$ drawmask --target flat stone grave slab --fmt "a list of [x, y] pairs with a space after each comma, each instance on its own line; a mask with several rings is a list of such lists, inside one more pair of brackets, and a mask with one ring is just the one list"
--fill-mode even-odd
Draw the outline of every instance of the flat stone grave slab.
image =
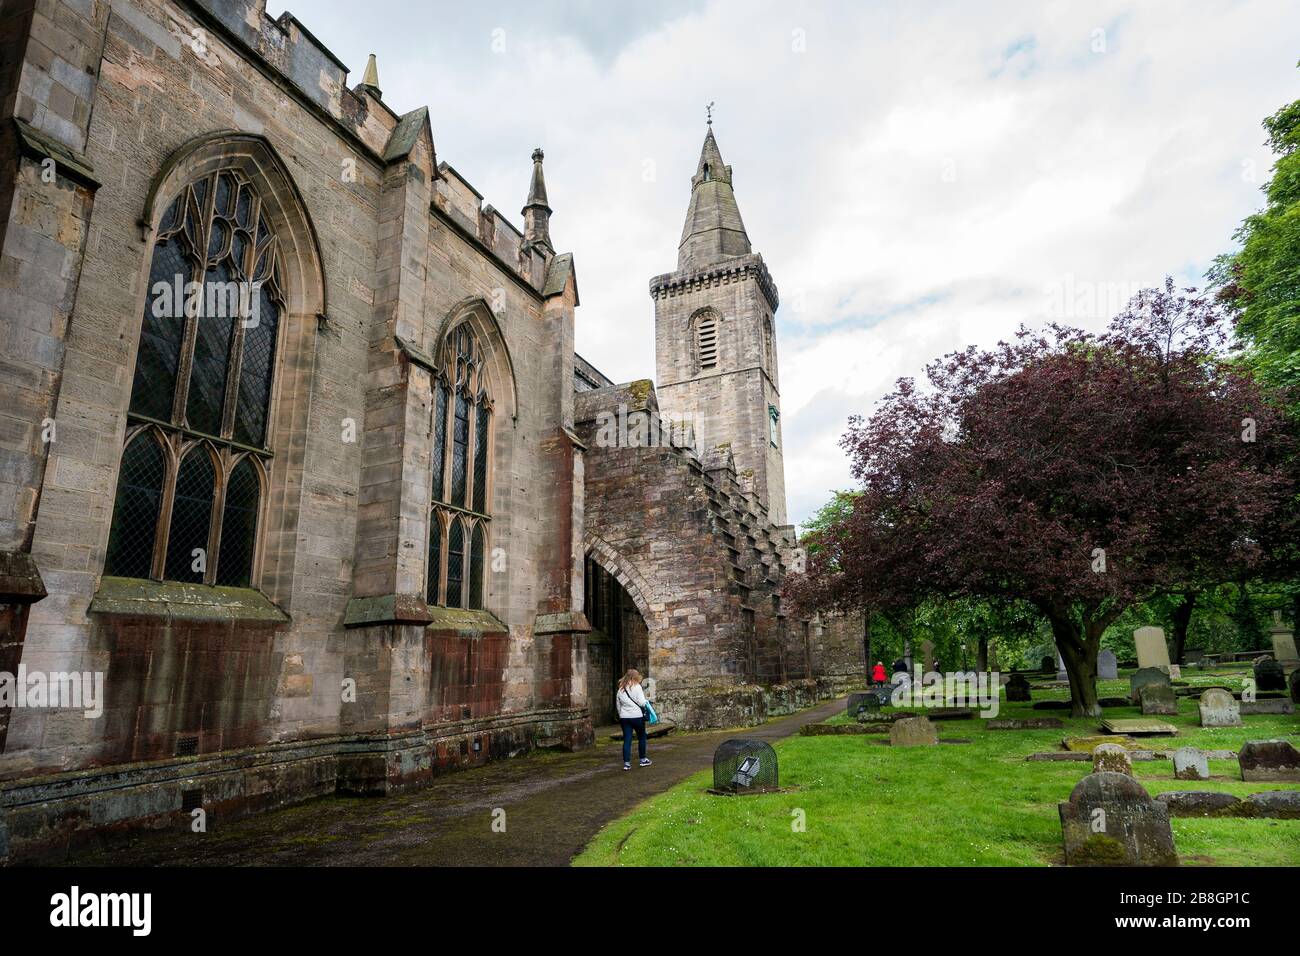
[[879, 725], [879, 730], [874, 726], [856, 723], [850, 724], [830, 724], [823, 723], [803, 725], [800, 730], [800, 736], [862, 735], [877, 732], [888, 733], [888, 725], [884, 724]]
[[1156, 800], [1167, 808], [1171, 817], [1202, 817], [1235, 816], [1241, 815], [1241, 800], [1233, 794], [1206, 791], [1171, 791], [1157, 795]]
[[1294, 713], [1294, 705], [1290, 700], [1283, 698], [1271, 698], [1252, 701], [1242, 701], [1239, 705], [1239, 714], [1244, 715], [1288, 715]]
[[1103, 729], [1114, 734], [1139, 735], [1177, 735], [1178, 731], [1175, 726], [1166, 722], [1150, 718], [1103, 718], [1101, 722]]
[[1059, 729], [1064, 727], [1062, 719], [1051, 717], [1043, 718], [1006, 718], [990, 719], [985, 722], [984, 728], [988, 730], [1028, 730]]
[[1124, 773], [1095, 772], [1087, 775], [1074, 787], [1068, 800], [1058, 804], [1066, 861], [1069, 866], [1170, 866], [1178, 863], [1167, 807], [1153, 800], [1142, 785]]
[[1068, 701], [1048, 700], [1034, 702], [1030, 708], [1034, 710], [1069, 710], [1072, 704]]
[[1063, 739], [1062, 744], [1067, 750], [1089, 754], [1098, 746], [1102, 744], [1116, 744], [1131, 749], [1137, 749], [1139, 745], [1135, 739], [1121, 735], [1092, 735], [1094, 736], [1068, 737]]
[[1124, 707], [1129, 707], [1133, 706], [1133, 702], [1127, 698], [1119, 697], [1103, 697], [1098, 700], [1098, 704], [1103, 708]]

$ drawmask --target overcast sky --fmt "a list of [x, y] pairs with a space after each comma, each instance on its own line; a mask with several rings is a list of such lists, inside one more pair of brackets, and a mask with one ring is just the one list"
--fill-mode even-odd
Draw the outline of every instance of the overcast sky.
[[376, 52], [384, 100], [400, 113], [427, 104], [438, 154], [519, 225], [534, 146], [544, 147], [554, 244], [575, 254], [582, 305], [578, 311], [577, 350], [618, 382], [654, 376], [653, 315], [647, 280], [671, 271], [705, 127], [705, 105], [713, 100], [716, 133], [754, 249], [762, 253], [782, 294], [777, 320], [787, 487], [792, 521], [801, 521], [851, 479], [837, 442], [851, 413], [866, 413], [899, 376], [917, 376], [928, 360], [970, 343], [991, 344], [1020, 325], [1055, 318], [1098, 328], [1133, 289], [1173, 277], [1196, 284], [1244, 216], [1258, 207], [1271, 162], [1259, 121], [1300, 95], [1300, 13], [1293, 0], [1225, 2], [988, 2], [972, 3], [544, 2], [421, 5], [393, 0], [302, 0], [288, 8], [360, 78], [369, 52]]

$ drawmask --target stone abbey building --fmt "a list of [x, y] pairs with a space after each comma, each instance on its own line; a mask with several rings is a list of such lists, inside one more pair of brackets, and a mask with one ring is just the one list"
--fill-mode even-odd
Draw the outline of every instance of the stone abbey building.
[[808, 705], [862, 677], [862, 656], [854, 637], [784, 614], [777, 588], [798, 555], [786, 517], [776, 334], [777, 286], [745, 231], [727, 167], [710, 128], [693, 178], [676, 270], [652, 278], [657, 382], [613, 383], [573, 351], [578, 285], [573, 258], [554, 249], [541, 150], [534, 151], [521, 231], [437, 153], [429, 109], [397, 114], [384, 102], [374, 61], [352, 87], [345, 66], [289, 13], [271, 19], [262, 0], [7, 0], [0, 8], [0, 826], [0, 860], [43, 859], [135, 827], [184, 827], [197, 806], [216, 820], [329, 793], [384, 794], [419, 785], [437, 772], [544, 747], [581, 748], [612, 715], [613, 681], [629, 665], [650, 675], [660, 712], [685, 727], [742, 725]]

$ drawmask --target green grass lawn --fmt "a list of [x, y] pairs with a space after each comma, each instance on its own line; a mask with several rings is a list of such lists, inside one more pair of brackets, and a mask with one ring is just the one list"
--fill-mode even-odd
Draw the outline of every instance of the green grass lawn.
[[[980, 720], [936, 722], [941, 738], [971, 738], [972, 744], [891, 749], [885, 736], [792, 737], [777, 744], [783, 793], [738, 797], [706, 794], [712, 773], [699, 773], [604, 828], [576, 860], [574, 865], [873, 866], [1037, 866], [1063, 863], [1057, 806], [1091, 767], [1085, 762], [1025, 762], [1026, 754], [1060, 749], [1060, 738], [1100, 732], [1097, 720], [1069, 718], [1068, 711], [1040, 711], [1003, 701], [998, 717], [1055, 716], [1065, 720], [1064, 730], [984, 731]], [[1189, 865], [1300, 865], [1300, 820], [1176, 819], [1171, 822], [1182, 863]], [[1286, 737], [1300, 744], [1300, 716], [1246, 716], [1246, 728], [1199, 728], [1195, 702], [1181, 700], [1179, 716], [1166, 719], [1180, 728], [1178, 738], [1153, 738], [1158, 749], [1182, 746], [1234, 750], [1245, 740]], [[1297, 786], [1289, 783], [1241, 783], [1236, 760], [1210, 761], [1211, 781], [1175, 781], [1171, 761], [1136, 762], [1135, 775], [1151, 793], [1183, 789], [1219, 790], [1239, 795]], [[1189, 683], [1236, 685], [1245, 670], [1183, 673]], [[1127, 674], [1121, 680], [1102, 682], [1101, 696], [1127, 696]], [[1034, 700], [1069, 697], [1065, 690], [1034, 690]], [[1141, 716], [1135, 708], [1106, 708], [1106, 716]], [[803, 819], [803, 833], [792, 825]]]

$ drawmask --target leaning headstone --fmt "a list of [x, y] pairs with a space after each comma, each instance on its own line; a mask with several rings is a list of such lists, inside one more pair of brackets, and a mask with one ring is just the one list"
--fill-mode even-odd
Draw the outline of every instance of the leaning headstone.
[[1122, 773], [1102, 772], [1087, 775], [1073, 788], [1068, 801], [1058, 804], [1067, 866], [1078, 866], [1157, 866], [1176, 865], [1178, 861], [1167, 808], [1153, 800], [1134, 778]]
[[1218, 688], [1209, 688], [1200, 696], [1199, 705], [1200, 726], [1205, 727], [1242, 727], [1239, 704], [1228, 691]]
[[1145, 667], [1137, 670], [1130, 677], [1130, 700], [1135, 704], [1140, 703], [1139, 691], [1141, 687], [1151, 684], [1169, 684], [1169, 677], [1167, 671], [1154, 667]]
[[1257, 691], [1286, 691], [1285, 671], [1281, 663], [1271, 658], [1263, 658], [1254, 664], [1254, 674]]
[[892, 725], [890, 731], [890, 740], [891, 746], [932, 746], [938, 744], [937, 731], [928, 718], [922, 716], [905, 718], [895, 721]]
[[1132, 764], [1128, 752], [1124, 747], [1114, 744], [1102, 744], [1093, 749], [1093, 772], [1114, 772], [1132, 775]]
[[1158, 667], [1168, 673], [1170, 660], [1163, 630], [1158, 627], [1147, 626], [1139, 628], [1134, 631], [1134, 639], [1137, 655], [1139, 668]]
[[1242, 745], [1237, 754], [1243, 781], [1300, 781], [1300, 753], [1289, 742], [1281, 740], [1266, 740], [1262, 741], [1249, 741]]
[[1139, 687], [1139, 695], [1142, 715], [1153, 716], [1170, 716], [1178, 714], [1177, 698], [1172, 687], [1168, 684], [1153, 683]]
[[1008, 702], [1029, 702], [1032, 698], [1029, 683], [1023, 675], [1017, 673], [1012, 675], [1006, 686], [1006, 698]]
[[1118, 663], [1115, 653], [1107, 648], [1098, 653], [1097, 664], [1097, 677], [1101, 680], [1113, 680], [1118, 678]]
[[1175, 751], [1173, 755], [1174, 770], [1176, 779], [1187, 780], [1205, 780], [1209, 778], [1208, 760], [1202, 751], [1193, 747], [1183, 747]]

